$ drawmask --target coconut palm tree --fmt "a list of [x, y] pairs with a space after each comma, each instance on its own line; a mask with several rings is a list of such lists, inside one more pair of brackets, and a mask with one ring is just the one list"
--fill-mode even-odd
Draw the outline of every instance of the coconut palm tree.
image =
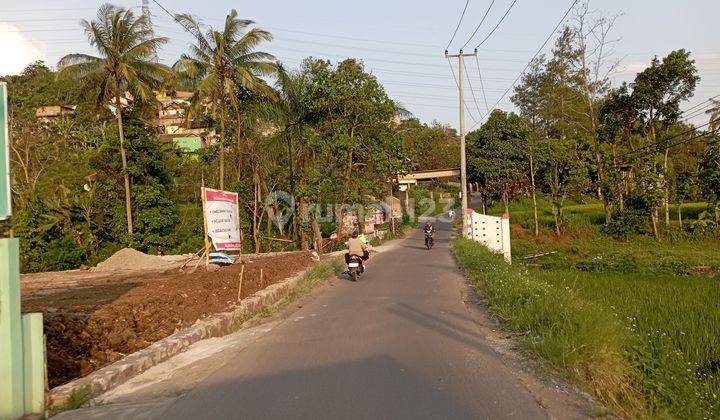
[[159, 85], [167, 73], [167, 67], [157, 62], [157, 48], [168, 41], [165, 37], [155, 37], [151, 24], [145, 15], [135, 16], [131, 10], [105, 4], [98, 11], [96, 21], [81, 20], [81, 24], [90, 43], [99, 52], [98, 56], [83, 54], [69, 54], [60, 59], [58, 64], [59, 76], [70, 76], [87, 81], [86, 85], [94, 91], [98, 105], [107, 105], [110, 100], [113, 104], [117, 121], [124, 182], [127, 225], [128, 234], [133, 234], [130, 182], [127, 164], [123, 126], [123, 106], [121, 102], [124, 92], [129, 91], [137, 101], [155, 100], [153, 88]]
[[197, 80], [195, 96], [192, 101], [195, 106], [190, 108], [196, 112], [200, 108], [198, 104], [207, 103], [211, 108], [213, 119], [219, 122], [218, 140], [220, 145], [219, 154], [219, 188], [224, 189], [224, 161], [225, 125], [229, 103], [239, 117], [239, 97], [238, 92], [244, 90], [265, 95], [272, 95], [272, 90], [260, 77], [273, 73], [276, 68], [272, 54], [254, 50], [261, 42], [273, 40], [269, 32], [257, 28], [247, 29], [255, 23], [251, 20], [239, 19], [237, 11], [233, 9], [226, 17], [222, 31], [216, 30], [210, 27], [205, 30], [200, 22], [188, 14], [176, 15], [176, 19], [195, 37], [195, 43], [191, 45], [189, 54], [183, 54], [174, 67], [181, 75]]

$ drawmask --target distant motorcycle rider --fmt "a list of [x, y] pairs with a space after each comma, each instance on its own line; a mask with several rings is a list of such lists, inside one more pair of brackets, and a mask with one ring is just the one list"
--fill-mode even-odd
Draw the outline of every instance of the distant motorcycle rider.
[[[363, 261], [369, 259], [369, 249], [367, 245], [359, 237], [359, 233], [356, 229], [352, 231], [351, 238], [347, 241], [348, 251], [345, 255], [346, 264], [349, 264], [351, 255], [355, 255], [361, 258]], [[364, 272], [364, 264], [361, 264], [361, 268], [360, 273]]]
[[430, 236], [434, 235], [435, 229], [433, 225], [430, 221], [427, 221], [424, 227], [424, 231], [425, 235]]
[[425, 243], [428, 248], [430, 248], [427, 243], [433, 244], [434, 240], [433, 236], [434, 236], [435, 229], [433, 225], [430, 221], [427, 221], [423, 229], [425, 236]]

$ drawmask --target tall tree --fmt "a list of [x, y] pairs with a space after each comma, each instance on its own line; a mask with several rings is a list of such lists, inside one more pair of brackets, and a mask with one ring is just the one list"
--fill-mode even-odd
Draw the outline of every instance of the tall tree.
[[416, 119], [409, 119], [400, 123], [397, 129], [402, 139], [407, 156], [412, 162], [413, 170], [425, 170], [434, 169], [455, 168], [459, 166], [459, 139], [455, 130], [447, 126], [443, 126], [438, 123], [430, 125], [422, 124]]
[[260, 76], [270, 74], [275, 70], [274, 57], [267, 53], [254, 50], [263, 42], [272, 41], [272, 35], [267, 31], [256, 28], [248, 29], [255, 21], [238, 18], [238, 12], [234, 9], [227, 15], [221, 31], [210, 28], [204, 29], [200, 22], [188, 14], [180, 14], [175, 17], [195, 38], [195, 43], [191, 45], [189, 54], [183, 54], [174, 67], [183, 76], [197, 81], [195, 94], [192, 100], [196, 111], [206, 103], [211, 107], [214, 121], [219, 121], [218, 133], [219, 153], [219, 188], [224, 189], [225, 167], [225, 139], [227, 114], [229, 110], [225, 103], [229, 102], [237, 111], [239, 105], [238, 100], [241, 96], [236, 93], [241, 90], [269, 94], [270, 90]]
[[123, 126], [123, 106], [121, 102], [125, 91], [132, 93], [134, 99], [141, 101], [155, 100], [153, 88], [159, 85], [167, 73], [166, 67], [157, 62], [157, 49], [168, 40], [163, 37], [155, 37], [148, 17], [144, 15], [136, 17], [131, 10], [105, 4], [98, 10], [97, 19], [90, 22], [82, 19], [81, 24], [91, 45], [97, 49], [99, 56], [84, 54], [68, 54], [58, 62], [59, 76], [67, 75], [87, 81], [86, 87], [93, 88], [98, 105], [106, 105], [109, 100], [113, 101], [117, 122], [125, 192], [125, 203], [128, 234], [133, 235], [133, 226], [130, 181], [130, 175], [128, 171]]
[[505, 212], [509, 212], [509, 200], [513, 192], [524, 179], [525, 169], [526, 149], [531, 137], [531, 131], [521, 117], [513, 113], [509, 113], [499, 110], [494, 110], [490, 115], [487, 121], [478, 129], [468, 134], [468, 163], [470, 180], [479, 182], [499, 192], [503, 201]]
[[[680, 104], [693, 96], [694, 89], [700, 78], [697, 74], [697, 70], [689, 52], [682, 49], [670, 53], [660, 61], [656, 56], [652, 61], [650, 66], [638, 74], [632, 84], [632, 99], [639, 116], [644, 134], [649, 142], [654, 143], [658, 140], [658, 130], [662, 133], [667, 132], [671, 125], [677, 122], [680, 116]], [[669, 184], [662, 178], [665, 189], [663, 204], [665, 208], [665, 227], [669, 229]], [[662, 153], [662, 170], [667, 173], [670, 149], [669, 144], [665, 142], [659, 148]], [[657, 224], [657, 209], [653, 209], [653, 224]], [[668, 174], [656, 174], [660, 177], [666, 178]]]
[[603, 192], [603, 186], [606, 182], [606, 164], [603, 154], [602, 138], [599, 134], [599, 112], [603, 98], [607, 93], [610, 86], [609, 75], [616, 70], [618, 63], [617, 59], [611, 58], [615, 55], [614, 46], [618, 40], [609, 37], [618, 16], [598, 16], [596, 12], [590, 10], [589, 1], [585, 1], [574, 9], [575, 14], [573, 31], [576, 48], [579, 53], [578, 68], [578, 88], [582, 95], [584, 102], [584, 107], [579, 110], [583, 115], [583, 128], [590, 141], [593, 156], [597, 195], [603, 202], [606, 224], [610, 222], [611, 216], [610, 200]]
[[[591, 73], [586, 68], [584, 44], [578, 42], [577, 30], [566, 26], [561, 32], [552, 51], [552, 57], [548, 60], [542, 55], [531, 63], [530, 71], [523, 75], [522, 82], [516, 88], [512, 100], [520, 110], [522, 115], [534, 132], [526, 149], [527, 162], [525, 166], [530, 180], [530, 189], [533, 200], [535, 232], [538, 233], [536, 185], [539, 166], [543, 160], [544, 148], [537, 146], [551, 139], [556, 139], [564, 145], [563, 151], [570, 146], [577, 151], [585, 147], [584, 145], [593, 134], [590, 108], [587, 104], [589, 94], [593, 101], [600, 95], [596, 92], [602, 83], [589, 82], [587, 76]], [[592, 92], [586, 93], [583, 89], [585, 85], [592, 86]], [[575, 153], [579, 159], [584, 156]], [[543, 176], [542, 180], [550, 181]]]
[[347, 59], [334, 66], [323, 60], [310, 60], [306, 62], [302, 71], [308, 85], [307, 99], [311, 110], [319, 113], [321, 117], [315, 127], [317, 135], [309, 144], [316, 150], [316, 157], [328, 158], [326, 162], [318, 163], [317, 182], [336, 192], [334, 199], [358, 203], [366, 200], [367, 194], [384, 194], [388, 173], [378, 170], [381, 163], [402, 154], [402, 144], [394, 129], [393, 119], [397, 112], [397, 107], [374, 76], [366, 72], [362, 64], [354, 59]]
[[538, 156], [539, 160], [538, 164], [542, 177], [547, 185], [552, 203], [556, 234], [560, 235], [564, 231], [566, 223], [564, 213], [564, 201], [568, 196], [586, 191], [588, 186], [588, 175], [587, 166], [578, 155], [575, 142], [571, 139], [544, 139], [539, 146], [543, 152]]
[[522, 77], [521, 83], [515, 87], [515, 92], [511, 99], [514, 104], [520, 109], [521, 114], [533, 131], [527, 151], [529, 176], [531, 184], [530, 188], [533, 205], [534, 236], [539, 236], [539, 225], [538, 216], [536, 179], [538, 164], [538, 153], [542, 150], [537, 146], [548, 134], [548, 126], [542, 115], [542, 108], [544, 104], [543, 93], [547, 91], [543, 88], [546, 84], [545, 57], [540, 56], [532, 61], [528, 71]]
[[604, 164], [605, 176], [600, 185], [605, 201], [615, 201], [620, 211], [624, 211], [625, 187], [625, 172], [620, 170], [620, 166], [625, 163], [619, 161], [620, 150], [632, 149], [638, 146], [636, 130], [638, 120], [638, 116], [626, 82], [617, 88], [610, 90], [604, 98], [599, 110], [597, 136], [598, 142], [608, 149], [602, 152], [609, 155]]
[[[280, 66], [276, 85], [280, 100], [270, 104], [270, 110], [283, 132], [277, 137], [281, 144], [278, 149], [286, 151], [290, 192], [299, 203], [299, 209], [300, 223], [294, 217], [293, 222], [296, 232], [295, 236], [298, 240], [301, 249], [308, 249], [306, 226], [308, 222], [308, 212], [306, 211], [308, 178], [307, 169], [310, 162], [309, 148], [305, 138], [304, 131], [308, 125], [316, 121], [317, 113], [312, 111], [306, 98], [308, 87], [300, 73], [290, 73], [284, 68]], [[316, 249], [320, 249], [322, 244], [318, 222], [313, 217], [312, 224], [315, 245]]]

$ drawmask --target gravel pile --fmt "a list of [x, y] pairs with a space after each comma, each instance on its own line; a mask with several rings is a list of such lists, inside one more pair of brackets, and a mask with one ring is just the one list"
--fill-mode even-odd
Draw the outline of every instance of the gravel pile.
[[131, 248], [123, 248], [104, 261], [100, 263], [95, 267], [90, 270], [95, 271], [136, 270], [163, 270], [172, 268], [177, 266], [177, 262], [171, 261], [159, 256], [154, 256], [146, 254]]

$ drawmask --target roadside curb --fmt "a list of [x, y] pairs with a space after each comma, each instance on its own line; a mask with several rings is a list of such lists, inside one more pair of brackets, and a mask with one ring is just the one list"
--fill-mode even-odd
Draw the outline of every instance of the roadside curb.
[[68, 383], [49, 390], [49, 406], [60, 407], [75, 393], [86, 393], [92, 396], [96, 396], [116, 387], [148, 369], [180, 353], [196, 342], [204, 339], [223, 336], [238, 330], [243, 322], [286, 297], [301, 286], [309, 272], [325, 263], [321, 261], [291, 277], [269, 286], [244, 299], [231, 311], [213, 315], [152, 344], [144, 349], [137, 351], [114, 363]]

